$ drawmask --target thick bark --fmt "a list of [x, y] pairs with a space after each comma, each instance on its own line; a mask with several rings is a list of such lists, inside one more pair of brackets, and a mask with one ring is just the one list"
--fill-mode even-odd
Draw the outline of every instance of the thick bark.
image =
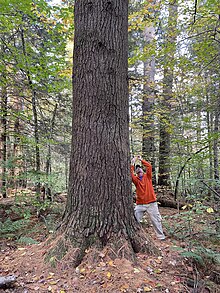
[[126, 255], [131, 258], [134, 251], [139, 251], [143, 245], [148, 252], [153, 246], [145, 243], [147, 239], [133, 216], [133, 204], [131, 192], [131, 181], [129, 167], [130, 163], [129, 152], [129, 132], [127, 62], [127, 56], [128, 2], [123, 0], [113, 2], [101, 0], [87, 3], [79, 0], [75, 2], [75, 27], [73, 77], [73, 109], [72, 148], [70, 166], [69, 186], [67, 203], [60, 230], [66, 233], [50, 253], [59, 255], [67, 253], [69, 240], [74, 248], [74, 265], [78, 265], [89, 247], [96, 247], [100, 249], [108, 247], [119, 256]]

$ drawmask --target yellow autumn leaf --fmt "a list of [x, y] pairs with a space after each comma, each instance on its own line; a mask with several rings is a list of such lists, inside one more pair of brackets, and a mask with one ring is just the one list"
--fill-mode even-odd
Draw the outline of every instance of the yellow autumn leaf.
[[149, 287], [144, 287], [143, 290], [144, 288], [144, 292], [150, 292], [151, 290], [151, 288]]
[[106, 272], [108, 273], [106, 274], [109, 279], [111, 278], [111, 273], [110, 272]]
[[51, 275], [47, 276], [46, 280], [47, 279], [53, 279], [53, 276], [49, 276]]
[[214, 210], [212, 208], [208, 208], [206, 211], [209, 213], [214, 213]]
[[181, 208], [184, 210], [187, 208], [187, 205], [185, 205]]
[[65, 291], [61, 289], [59, 293], [67, 293]]
[[48, 283], [51, 285], [56, 285], [58, 281], [52, 281]]
[[140, 270], [136, 268], [134, 268], [134, 273], [140, 273]]
[[111, 266], [113, 266], [114, 265], [112, 260], [107, 263]]

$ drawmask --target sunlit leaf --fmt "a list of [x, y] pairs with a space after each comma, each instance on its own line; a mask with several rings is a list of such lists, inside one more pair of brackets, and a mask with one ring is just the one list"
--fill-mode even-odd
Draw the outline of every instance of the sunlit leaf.
[[112, 275], [110, 272], [107, 272], [106, 277], [107, 275], [108, 279], [110, 279]]
[[212, 208], [208, 208], [206, 211], [209, 213], [214, 213], [214, 210]]

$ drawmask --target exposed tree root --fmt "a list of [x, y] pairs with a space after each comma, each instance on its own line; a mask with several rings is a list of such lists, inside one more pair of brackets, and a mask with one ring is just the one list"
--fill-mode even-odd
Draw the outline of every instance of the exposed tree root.
[[53, 266], [62, 265], [76, 267], [83, 261], [84, 257], [91, 253], [94, 263], [100, 258], [96, 257], [100, 254], [113, 260], [117, 258], [125, 258], [130, 261], [135, 262], [135, 253], [139, 253], [138, 252], [156, 255], [160, 254], [159, 250], [154, 244], [150, 237], [146, 237], [146, 233], [144, 233], [143, 229], [139, 229], [132, 237], [123, 237], [125, 236], [115, 234], [111, 236], [106, 244], [103, 244], [101, 240], [97, 237], [80, 238], [76, 240], [69, 237], [65, 234], [58, 235], [47, 247], [47, 251], [46, 253], [45, 260]]

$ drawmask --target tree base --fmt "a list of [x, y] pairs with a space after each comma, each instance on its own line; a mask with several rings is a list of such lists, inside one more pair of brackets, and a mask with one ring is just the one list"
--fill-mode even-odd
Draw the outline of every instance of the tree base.
[[45, 257], [45, 261], [50, 263], [52, 267], [56, 267], [58, 264], [63, 265], [66, 263], [66, 265], [70, 265], [76, 267], [83, 261], [84, 257], [90, 254], [90, 258], [93, 258], [93, 262], [98, 261], [100, 254], [113, 260], [117, 258], [124, 258], [130, 261], [135, 262], [136, 257], [135, 254], [138, 253], [144, 253], [152, 255], [160, 255], [160, 250], [154, 245], [153, 241], [150, 236], [146, 237], [146, 232], [141, 228], [131, 237], [125, 237], [121, 235], [115, 234], [110, 237], [106, 244], [103, 244], [101, 240], [96, 237], [92, 237], [76, 239], [70, 237], [64, 233], [59, 235], [49, 244], [47, 248], [47, 252]]

